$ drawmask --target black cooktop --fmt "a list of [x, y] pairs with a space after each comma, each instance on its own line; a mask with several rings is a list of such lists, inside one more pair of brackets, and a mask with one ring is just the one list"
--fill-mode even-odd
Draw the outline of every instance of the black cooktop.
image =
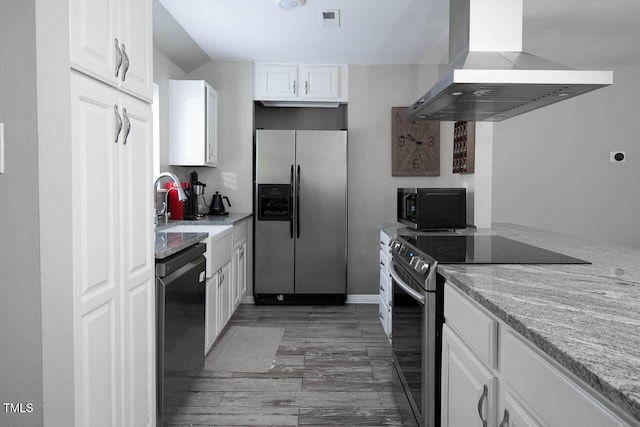
[[420, 251], [429, 255], [442, 264], [590, 264], [590, 262], [499, 236], [489, 235], [401, 235], [400, 237]]

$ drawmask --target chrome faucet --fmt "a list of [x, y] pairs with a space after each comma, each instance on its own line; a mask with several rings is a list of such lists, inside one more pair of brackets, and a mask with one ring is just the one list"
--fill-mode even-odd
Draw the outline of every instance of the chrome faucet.
[[154, 223], [157, 227], [159, 218], [164, 218], [164, 224], [167, 224], [168, 220], [167, 198], [168, 190], [165, 194], [165, 199], [163, 203], [162, 208], [159, 210], [155, 207], [156, 195], [158, 188], [158, 183], [164, 178], [168, 178], [172, 180], [176, 185], [176, 189], [178, 193], [178, 201], [184, 201], [188, 199], [183, 189], [180, 181], [178, 177], [174, 174], [170, 172], [162, 172], [156, 179], [153, 188], [154, 193], [153, 195], [155, 215], [154, 214], [155, 219]]

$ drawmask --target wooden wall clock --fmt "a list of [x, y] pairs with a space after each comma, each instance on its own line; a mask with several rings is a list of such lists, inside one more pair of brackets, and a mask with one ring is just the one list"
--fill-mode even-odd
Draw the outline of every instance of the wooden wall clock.
[[403, 121], [402, 114], [407, 107], [392, 107], [392, 176], [440, 176], [440, 121]]

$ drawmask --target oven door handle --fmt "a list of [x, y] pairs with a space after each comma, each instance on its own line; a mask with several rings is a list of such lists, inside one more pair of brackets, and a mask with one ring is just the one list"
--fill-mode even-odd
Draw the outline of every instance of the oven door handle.
[[414, 299], [418, 301], [422, 305], [424, 305], [426, 299], [424, 295], [422, 295], [416, 291], [409, 285], [401, 279], [395, 270], [395, 265], [392, 261], [391, 265], [390, 272], [392, 278], [401, 289], [407, 293]]

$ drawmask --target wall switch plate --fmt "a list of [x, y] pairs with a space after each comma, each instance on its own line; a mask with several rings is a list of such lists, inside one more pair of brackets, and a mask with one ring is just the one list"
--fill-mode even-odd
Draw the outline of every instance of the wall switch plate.
[[0, 123], [0, 174], [4, 174], [5, 149], [4, 134], [4, 123]]
[[614, 151], [610, 152], [610, 162], [613, 163], [624, 163], [626, 160], [626, 153], [622, 151]]

